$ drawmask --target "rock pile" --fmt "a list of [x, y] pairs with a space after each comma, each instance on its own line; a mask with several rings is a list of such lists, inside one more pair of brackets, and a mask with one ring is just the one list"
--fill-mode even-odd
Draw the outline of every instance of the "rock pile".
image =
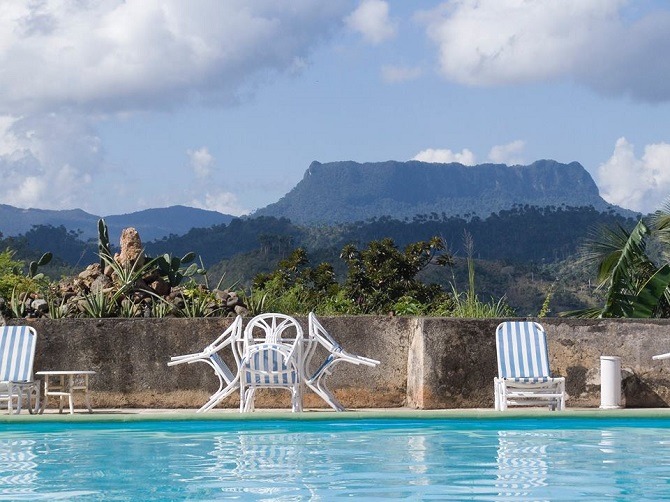
[[51, 284], [48, 293], [22, 293], [12, 300], [0, 298], [0, 314], [32, 318], [43, 317], [163, 317], [167, 316], [194, 317], [244, 315], [249, 311], [235, 291], [214, 289], [210, 291], [203, 285], [192, 281], [186, 285], [170, 284], [170, 278], [165, 276], [155, 262], [145, 256], [139, 234], [135, 228], [123, 229], [120, 242], [120, 252], [115, 254], [113, 258], [105, 261], [104, 270], [100, 263], [91, 264], [76, 276]]

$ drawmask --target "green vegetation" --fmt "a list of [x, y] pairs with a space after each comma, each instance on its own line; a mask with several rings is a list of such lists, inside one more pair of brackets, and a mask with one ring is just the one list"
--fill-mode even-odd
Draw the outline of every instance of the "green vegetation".
[[[621, 228], [623, 232], [632, 232], [636, 222], [612, 213], [599, 213], [591, 208], [518, 206], [483, 219], [467, 215], [460, 217], [433, 214], [416, 216], [410, 221], [400, 221], [385, 217], [352, 224], [324, 227], [299, 227], [288, 220], [269, 217], [231, 220], [230, 224], [191, 230], [185, 237], [174, 236], [146, 244], [142, 262], [121, 267], [113, 257], [105, 222], [99, 222], [97, 243], [84, 243], [63, 228], [35, 226], [28, 235], [0, 240], [0, 278], [0, 308], [5, 316], [196, 316], [229, 315], [241, 309], [250, 314], [271, 310], [302, 314], [312, 311], [322, 314], [370, 314], [461, 316], [465, 317], [554, 315], [564, 310], [591, 310], [606, 294], [596, 288], [596, 273], [583, 262], [573, 258], [593, 225]], [[102, 262], [95, 265], [66, 267], [57, 252], [50, 262], [40, 248], [31, 248], [31, 242], [45, 242], [41, 236], [53, 238], [54, 249], [65, 249], [75, 264], [97, 247], [99, 251], [84, 263]], [[32, 300], [45, 299], [48, 306], [36, 313], [30, 305]], [[651, 250], [661, 249], [656, 237], [651, 244]], [[220, 284], [210, 287], [209, 281], [213, 276]], [[220, 290], [224, 277], [230, 286]], [[639, 228], [634, 235], [646, 236]], [[199, 259], [190, 249], [198, 249]]]
[[[646, 221], [642, 218], [630, 232], [623, 227], [607, 228], [603, 229], [585, 244], [584, 260], [597, 268], [598, 287], [604, 291], [604, 302], [603, 306], [564, 313], [568, 316], [592, 318], [609, 317], [628, 317], [633, 318], [670, 317], [670, 202], [666, 204]], [[658, 249], [655, 257], [650, 251], [654, 246]]]

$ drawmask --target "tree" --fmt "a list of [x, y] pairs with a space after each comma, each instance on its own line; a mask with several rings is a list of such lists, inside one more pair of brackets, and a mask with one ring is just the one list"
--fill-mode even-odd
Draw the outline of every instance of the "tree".
[[[445, 249], [444, 243], [440, 237], [434, 237], [428, 241], [421, 241], [410, 244], [401, 252], [391, 238], [369, 242], [367, 249], [360, 250], [351, 244], [344, 247], [340, 256], [348, 265], [348, 274], [344, 287], [344, 293], [357, 307], [361, 313], [378, 313], [393, 310], [393, 305], [403, 297], [411, 297], [423, 304], [430, 304], [443, 294], [442, 288], [435, 284], [425, 284], [416, 279], [416, 275], [430, 263], [438, 252]], [[443, 265], [451, 263], [451, 256], [442, 254], [437, 263]]]

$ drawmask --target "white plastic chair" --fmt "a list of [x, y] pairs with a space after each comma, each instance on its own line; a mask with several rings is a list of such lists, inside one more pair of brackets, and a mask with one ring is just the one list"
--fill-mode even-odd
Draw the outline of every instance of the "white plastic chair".
[[381, 362], [376, 360], [348, 353], [338, 344], [319, 322], [314, 313], [310, 312], [308, 316], [309, 338], [313, 342], [309, 347], [305, 360], [305, 369], [309, 368], [311, 360], [316, 351], [316, 347], [320, 345], [329, 353], [324, 361], [311, 376], [306, 379], [305, 383], [311, 389], [336, 411], [345, 411], [344, 406], [336, 399], [332, 393], [326, 386], [326, 377], [331, 374], [334, 366], [341, 362], [346, 362], [357, 365], [363, 365], [373, 367], [377, 366]]
[[539, 323], [527, 321], [508, 321], [500, 324], [496, 330], [496, 344], [498, 367], [498, 376], [494, 380], [495, 409], [503, 411], [510, 405], [531, 406], [548, 404], [551, 409], [565, 410], [565, 379], [561, 377], [551, 377], [545, 331]]
[[297, 412], [302, 411], [303, 361], [303, 330], [295, 319], [287, 315], [275, 313], [260, 314], [251, 319], [245, 328], [243, 338], [239, 378], [240, 384], [240, 412], [249, 412], [254, 410], [255, 391], [259, 388], [277, 388], [286, 389], [291, 392], [292, 411]]
[[[216, 340], [206, 347], [201, 352], [172, 357], [167, 366], [172, 366], [184, 363], [204, 362], [213, 369], [220, 382], [219, 388], [197, 412], [204, 412], [210, 410], [239, 388], [239, 371], [240, 361], [239, 348], [242, 338], [242, 330], [243, 318], [238, 315], [233, 322]], [[233, 372], [218, 353], [229, 345], [231, 349], [238, 368]]]
[[[16, 414], [20, 413], [25, 400], [30, 414], [39, 409], [40, 391], [39, 383], [33, 379], [33, 366], [37, 334], [34, 328], [27, 326], [0, 326], [0, 401], [6, 401], [8, 410], [11, 414], [16, 401]], [[32, 396], [35, 400], [35, 407], [30, 406]]]

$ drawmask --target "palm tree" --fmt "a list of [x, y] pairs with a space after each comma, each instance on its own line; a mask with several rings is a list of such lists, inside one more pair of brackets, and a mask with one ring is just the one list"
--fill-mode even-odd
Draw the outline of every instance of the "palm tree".
[[[650, 218], [647, 224], [642, 218], [630, 232], [620, 226], [613, 229], [603, 229], [585, 244], [584, 260], [597, 266], [598, 287], [606, 290], [605, 303], [603, 307], [567, 312], [563, 316], [587, 318], [623, 317], [630, 318], [670, 317], [670, 199]], [[650, 258], [647, 251], [647, 243], [654, 240], [661, 244], [660, 265]]]

